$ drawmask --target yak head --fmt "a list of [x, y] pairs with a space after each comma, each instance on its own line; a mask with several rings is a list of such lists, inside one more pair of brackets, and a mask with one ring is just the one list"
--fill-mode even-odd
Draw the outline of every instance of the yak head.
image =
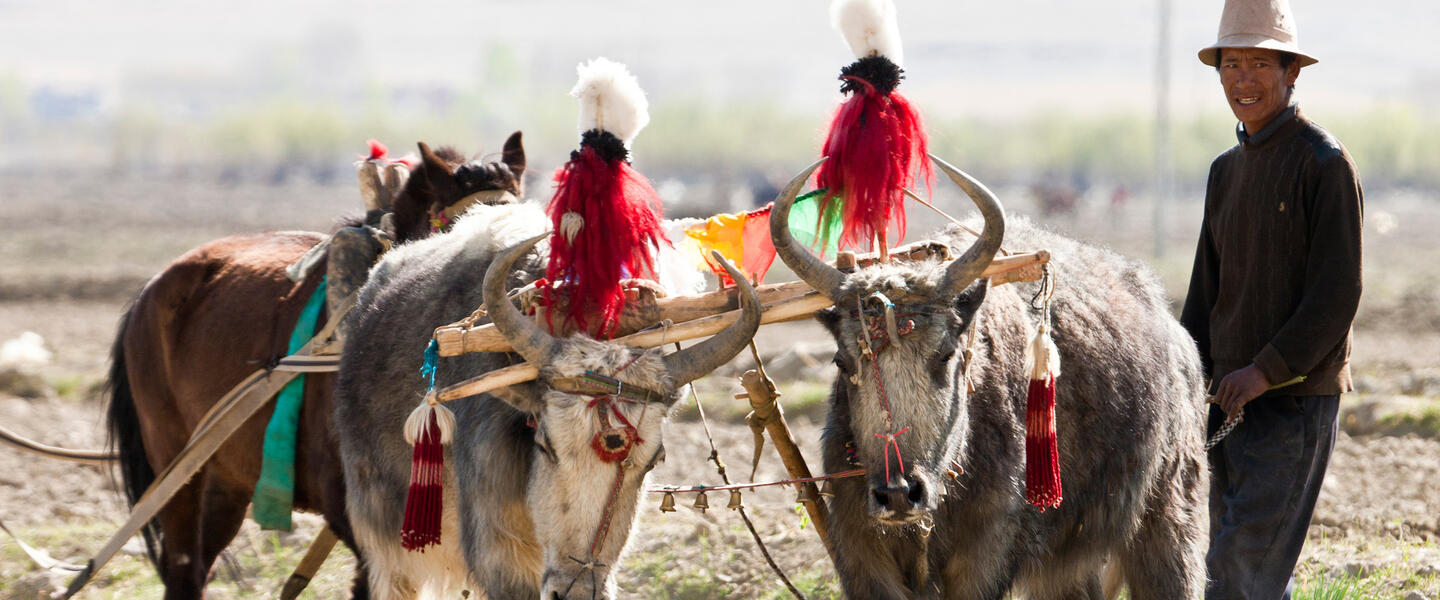
[[787, 223], [792, 202], [818, 162], [792, 181], [778, 197], [772, 210], [771, 236], [778, 254], [803, 281], [835, 302], [835, 306], [818, 316], [836, 339], [838, 376], [831, 407], [848, 422], [850, 439], [867, 478], [866, 511], [882, 525], [906, 525], [926, 518], [937, 506], [944, 489], [944, 476], [961, 451], [968, 429], [967, 353], [989, 280], [979, 279], [998, 249], [1004, 233], [1004, 213], [997, 200], [983, 185], [941, 160], [931, 157], [935, 164], [972, 197], [986, 221], [979, 239], [958, 259], [946, 264], [937, 260], [872, 265], [852, 273], [841, 272], [794, 242]]
[[453, 148], [443, 147], [433, 150], [424, 142], [418, 142], [420, 161], [393, 200], [393, 235], [398, 243], [424, 238], [435, 232], [446, 230], [453, 221], [470, 206], [477, 203], [490, 204], [510, 203], [523, 196], [523, 177], [526, 161], [521, 132], [516, 131], [505, 141], [499, 161], [466, 161], [465, 157]]
[[759, 298], [735, 267], [716, 255], [740, 287], [742, 315], [727, 328], [706, 341], [668, 355], [615, 342], [594, 340], [579, 334], [563, 339], [554, 337], [519, 312], [505, 294], [504, 282], [515, 260], [546, 236], [540, 235], [511, 248], [497, 258], [487, 272], [484, 287], [485, 302], [493, 322], [519, 354], [540, 370], [530, 393], [507, 394], [503, 398], [517, 408], [534, 416], [536, 451], [545, 457], [536, 459], [525, 491], [537, 541], [543, 552], [542, 599], [614, 597], [613, 570], [628, 539], [647, 473], [663, 459], [662, 425], [683, 386], [724, 364], [748, 344], [760, 324]]

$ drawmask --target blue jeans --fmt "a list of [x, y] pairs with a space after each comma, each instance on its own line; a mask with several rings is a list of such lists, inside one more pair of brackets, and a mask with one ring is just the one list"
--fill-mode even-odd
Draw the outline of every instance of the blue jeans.
[[[1256, 399], [1245, 406], [1243, 422], [1208, 454], [1212, 471], [1210, 500], [1211, 545], [1207, 555], [1208, 579], [1205, 600], [1290, 600], [1293, 589], [1293, 570], [1301, 552], [1333, 448], [1337, 429], [1338, 395], [1319, 396], [1281, 396]], [[1215, 432], [1226, 417], [1217, 405], [1210, 405], [1209, 432]]]

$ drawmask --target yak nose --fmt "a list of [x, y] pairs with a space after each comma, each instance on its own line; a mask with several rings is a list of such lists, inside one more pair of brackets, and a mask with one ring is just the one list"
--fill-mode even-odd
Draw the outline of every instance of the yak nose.
[[912, 481], [907, 477], [903, 477], [893, 485], [876, 486], [871, 490], [877, 505], [883, 510], [888, 510], [900, 513], [905, 513], [924, 508], [924, 483], [918, 480]]

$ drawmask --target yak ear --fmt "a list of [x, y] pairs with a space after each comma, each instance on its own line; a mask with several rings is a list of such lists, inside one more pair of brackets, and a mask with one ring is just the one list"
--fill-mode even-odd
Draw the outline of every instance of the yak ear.
[[840, 335], [839, 328], [840, 314], [833, 308], [829, 308], [818, 311], [814, 314], [815, 319], [833, 336], [838, 339]]
[[521, 412], [532, 414], [538, 414], [544, 412], [544, 401], [541, 396], [543, 390], [533, 381], [500, 388], [487, 393], [492, 396], [503, 401]]
[[981, 278], [969, 286], [954, 299], [953, 306], [959, 315], [967, 320], [977, 311], [984, 300], [989, 288], [989, 278]]

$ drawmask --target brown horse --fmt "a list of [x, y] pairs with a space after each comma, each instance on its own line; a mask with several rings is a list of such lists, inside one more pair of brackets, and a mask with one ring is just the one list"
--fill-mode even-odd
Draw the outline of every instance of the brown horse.
[[[119, 453], [123, 486], [132, 505], [186, 444], [199, 420], [222, 396], [251, 373], [287, 354], [290, 331], [326, 269], [322, 263], [302, 283], [291, 282], [284, 271], [326, 236], [319, 233], [290, 231], [226, 237], [203, 245], [182, 255], [146, 285], [122, 318], [113, 348], [108, 387], [111, 397], [107, 421], [112, 445]], [[274, 408], [272, 404], [245, 423], [143, 531], [147, 550], [166, 587], [166, 598], [200, 598], [214, 561], [239, 530], [261, 471], [264, 434]], [[400, 243], [428, 236], [462, 200], [495, 195], [476, 192], [502, 189], [520, 198], [525, 159], [518, 131], [507, 140], [500, 163], [468, 162], [450, 147], [433, 151], [421, 142], [421, 161], [394, 199], [392, 239]], [[357, 552], [345, 512], [343, 479], [330, 420], [334, 374], [307, 374], [296, 442], [294, 509], [322, 513], [338, 537]], [[359, 560], [352, 596], [368, 597], [364, 560]]]

